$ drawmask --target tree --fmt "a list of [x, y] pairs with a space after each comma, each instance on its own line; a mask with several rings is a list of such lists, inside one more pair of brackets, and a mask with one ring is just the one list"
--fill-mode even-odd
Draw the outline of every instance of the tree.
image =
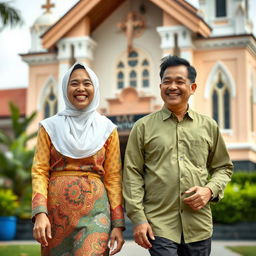
[[11, 130], [12, 134], [10, 135], [6, 134], [4, 131], [0, 130], [0, 143], [8, 150], [4, 151], [0, 151], [0, 176], [11, 181], [11, 185], [12, 189], [19, 199], [22, 199], [25, 193], [27, 188], [31, 183], [31, 168], [34, 154], [34, 150], [28, 149], [26, 145], [28, 141], [36, 136], [36, 132], [29, 134], [26, 133], [27, 128], [36, 116], [36, 112], [34, 112], [29, 116], [22, 119], [20, 116], [20, 112], [17, 106], [10, 102], [9, 106], [11, 115], [12, 126]]
[[4, 29], [5, 27], [9, 25], [9, 26], [13, 27], [17, 25], [21, 25], [23, 24], [23, 20], [21, 16], [20, 11], [10, 6], [9, 2], [0, 2], [0, 20], [1, 24], [0, 27], [0, 31]]

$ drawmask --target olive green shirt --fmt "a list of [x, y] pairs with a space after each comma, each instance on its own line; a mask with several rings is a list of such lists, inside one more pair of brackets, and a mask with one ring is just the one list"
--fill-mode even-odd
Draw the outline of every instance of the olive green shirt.
[[185, 115], [183, 120], [179, 122], [175, 115], [170, 112], [165, 106], [163, 109], [142, 118], [136, 122], [130, 134], [126, 150], [123, 177], [123, 192], [126, 210], [128, 216], [135, 225], [147, 222], [151, 224], [154, 235], [166, 238], [178, 243], [180, 243], [182, 231], [186, 243], [200, 241], [208, 238], [212, 236], [212, 216], [209, 202], [204, 208], [196, 212], [183, 202], [185, 191], [194, 186], [209, 187], [213, 194], [213, 200], [217, 201], [223, 197], [223, 192], [226, 185], [230, 180], [232, 174], [233, 166], [231, 162], [225, 145], [216, 122], [208, 117], [197, 113], [189, 109]]

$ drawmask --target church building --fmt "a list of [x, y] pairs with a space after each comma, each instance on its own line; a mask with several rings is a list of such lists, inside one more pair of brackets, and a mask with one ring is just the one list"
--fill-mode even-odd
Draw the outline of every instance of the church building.
[[54, 3], [48, 0], [43, 6], [44, 12], [31, 27], [31, 47], [27, 53], [21, 54], [22, 59], [29, 65], [29, 82], [26, 99], [26, 113], [29, 114], [35, 110], [38, 111], [37, 119], [29, 129], [34, 130], [38, 129], [38, 122], [44, 118], [48, 117], [63, 109], [64, 105], [62, 98], [61, 83], [63, 75], [67, 69], [77, 61], [81, 61], [91, 67], [99, 77], [101, 98], [99, 112], [109, 117], [118, 127], [122, 153], [124, 152], [129, 133], [135, 121], [143, 116], [161, 108], [163, 104], [160, 94], [159, 83], [160, 85], [159, 68], [161, 58], [168, 54], [176, 55], [184, 58], [191, 62], [198, 72], [196, 83], [198, 87], [190, 102], [190, 107], [198, 112], [212, 117], [217, 121], [236, 169], [243, 170], [256, 170], [256, 40], [253, 34], [253, 22], [249, 10], [254, 0], [198, 0], [197, 9], [186, 0], [79, 0], [64, 16], [57, 20], [54, 19]]

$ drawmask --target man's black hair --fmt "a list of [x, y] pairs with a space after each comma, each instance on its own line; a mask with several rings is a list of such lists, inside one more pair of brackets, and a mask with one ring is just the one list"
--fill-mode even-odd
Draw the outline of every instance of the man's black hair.
[[188, 77], [191, 83], [193, 83], [195, 82], [197, 73], [194, 67], [190, 65], [190, 64], [186, 59], [176, 56], [168, 55], [161, 59], [160, 72], [160, 76], [161, 80], [162, 80], [164, 72], [168, 67], [181, 66], [186, 66], [188, 71]]

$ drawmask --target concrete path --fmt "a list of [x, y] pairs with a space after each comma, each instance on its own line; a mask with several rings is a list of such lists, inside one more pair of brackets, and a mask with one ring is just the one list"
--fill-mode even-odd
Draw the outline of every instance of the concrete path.
[[[247, 245], [252, 245], [256, 246], [256, 241], [250, 241], [252, 242], [244, 241], [213, 241], [212, 245], [212, 249], [211, 256], [239, 256], [239, 254], [233, 252], [225, 248], [225, 246]], [[150, 255], [147, 250], [146, 250], [142, 248], [132, 241], [126, 241], [125, 246], [124, 244], [122, 251], [119, 253], [115, 255], [117, 256], [150, 256]], [[255, 254], [256, 256], [256, 251]]]
[[[239, 256], [239, 254], [235, 253], [232, 252], [225, 248], [227, 246], [256, 246], [256, 241], [219, 241], [213, 240], [212, 245], [212, 251], [211, 256]], [[130, 240], [128, 240], [123, 247], [122, 251], [119, 253], [115, 255], [118, 256], [150, 256], [150, 255], [147, 250], [144, 249], [139, 246], [134, 242]], [[0, 241], [0, 245], [9, 244], [31, 244], [36, 243], [38, 242], [30, 241], [19, 241], [16, 240], [12, 241], [4, 242], [6, 241]], [[256, 256], [256, 251], [255, 254]]]

